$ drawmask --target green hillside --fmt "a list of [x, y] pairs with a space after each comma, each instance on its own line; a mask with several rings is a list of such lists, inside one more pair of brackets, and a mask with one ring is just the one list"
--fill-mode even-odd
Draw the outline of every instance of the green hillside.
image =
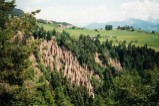
[[115, 29], [111, 31], [101, 30], [99, 30], [99, 32], [89, 29], [65, 29], [57, 28], [57, 25], [53, 24], [46, 24], [38, 23], [38, 24], [40, 27], [43, 26], [45, 30], [49, 31], [50, 30], [54, 29], [55, 28], [58, 32], [62, 32], [64, 30], [68, 32], [72, 36], [76, 38], [78, 38], [81, 34], [85, 35], [96, 36], [99, 34], [100, 34], [100, 41], [106, 41], [106, 39], [111, 40], [112, 40], [114, 44], [116, 44], [121, 41], [125, 41], [124, 40], [128, 43], [128, 42], [132, 42], [134, 44], [138, 46], [142, 46], [146, 44], [147, 44], [149, 48], [150, 47], [158, 51], [159, 51], [159, 33], [156, 33], [154, 34], [142, 31], [134, 31], [118, 30]]

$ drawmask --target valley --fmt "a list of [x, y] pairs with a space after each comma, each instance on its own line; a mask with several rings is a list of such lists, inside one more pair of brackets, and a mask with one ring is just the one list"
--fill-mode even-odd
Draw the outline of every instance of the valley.
[[69, 28], [69, 29], [58, 28], [57, 25], [58, 24], [48, 24], [38, 23], [39, 28], [40, 27], [44, 27], [43, 28], [48, 31], [55, 29], [59, 32], [62, 32], [64, 30], [69, 33], [70, 33], [73, 38], [78, 39], [78, 37], [82, 34], [87, 36], [88, 35], [92, 37], [97, 37], [95, 36], [100, 35], [99, 38], [101, 42], [106, 41], [108, 39], [109, 41], [112, 40], [114, 44], [115, 45], [116, 45], [120, 42], [124, 41], [124, 39], [127, 43], [127, 44], [131, 42], [131, 43], [136, 45], [137, 46], [142, 46], [146, 44], [148, 45], [148, 47], [155, 49], [157, 51], [159, 51], [159, 32], [157, 32], [154, 34], [150, 33], [152, 32], [148, 32], [137, 30], [133, 31], [121, 30], [115, 29], [108, 31], [107, 31], [103, 29], [99, 29], [98, 32], [92, 29], [82, 28], [84, 29], [79, 28], [73, 29]]

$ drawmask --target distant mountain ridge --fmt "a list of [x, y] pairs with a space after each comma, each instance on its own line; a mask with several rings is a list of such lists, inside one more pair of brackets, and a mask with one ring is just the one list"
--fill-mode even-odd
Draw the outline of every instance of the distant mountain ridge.
[[73, 25], [72, 24], [65, 22], [59, 22], [50, 20], [38, 19], [37, 21], [41, 23], [45, 23], [56, 24], [56, 25], [61, 24], [65, 26], [69, 25]]
[[16, 16], [21, 17], [24, 15], [24, 11], [20, 9], [14, 8], [13, 9], [11, 13], [12, 16]]
[[122, 21], [112, 21], [105, 23], [92, 23], [88, 25], [84, 26], [87, 28], [92, 29], [96, 29], [105, 28], [105, 25], [109, 25], [107, 24], [113, 25], [114, 28], [117, 28], [119, 26], [126, 26], [124, 25], [132, 26], [136, 29], [140, 29], [146, 31], [153, 31], [151, 30], [159, 31], [159, 20], [155, 19], [157, 20], [151, 20], [147, 21], [139, 19], [129, 18], [129, 19]]
[[[56, 24], [56, 25], [60, 24], [66, 26], [72, 26], [76, 27], [76, 26], [66, 22], [60, 22], [49, 20], [41, 19], [37, 19], [38, 22], [45, 23]], [[15, 8], [14, 7], [11, 13], [11, 17], [12, 16], [22, 17], [23, 16], [25, 12], [23, 10]]]

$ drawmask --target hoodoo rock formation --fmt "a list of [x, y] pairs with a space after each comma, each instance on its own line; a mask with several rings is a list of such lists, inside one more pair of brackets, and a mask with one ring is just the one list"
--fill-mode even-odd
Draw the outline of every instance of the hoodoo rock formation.
[[73, 84], [77, 84], [79, 86], [86, 86], [86, 87], [88, 90], [89, 96], [92, 96], [94, 99], [94, 92], [93, 87], [90, 81], [90, 80], [94, 75], [94, 71], [90, 70], [88, 70], [87, 65], [84, 65], [84, 67], [81, 66], [77, 60], [77, 58], [76, 57], [72, 55], [72, 53], [64, 48], [59, 47], [56, 42], [56, 41], [53, 40], [49, 41], [44, 40], [40, 45], [40, 61], [47, 67], [52, 71], [55, 69], [59, 72], [61, 72], [63, 76], [64, 77], [68, 79]]
[[120, 60], [115, 59], [111, 59], [110, 57], [109, 61], [109, 65], [110, 63], [112, 67], [113, 67], [119, 72], [123, 69], [120, 62], [118, 61]]

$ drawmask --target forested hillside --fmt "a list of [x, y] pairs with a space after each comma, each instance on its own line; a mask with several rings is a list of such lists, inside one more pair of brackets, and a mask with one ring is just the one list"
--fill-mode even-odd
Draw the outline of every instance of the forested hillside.
[[47, 31], [37, 25], [37, 20], [34, 16], [41, 11], [37, 10], [30, 13], [24, 13], [24, 15], [19, 17], [10, 16], [12, 10], [15, 6], [15, 1], [10, 1], [2, 0], [0, 3], [0, 106], [24, 106], [32, 105], [45, 106], [159, 106], [159, 52], [147, 47], [147, 45], [141, 46], [136, 46], [130, 43], [127, 46], [125, 41], [121, 42], [117, 45], [113, 45], [112, 41], [107, 40], [103, 42], [99, 42], [99, 35], [93, 38], [88, 35], [80, 35], [78, 39], [76, 39], [64, 30], [59, 33], [55, 28], [51, 31]]
[[11, 15], [14, 16], [22, 17], [24, 15], [24, 11], [21, 10], [16, 8], [13, 8], [11, 12]]

